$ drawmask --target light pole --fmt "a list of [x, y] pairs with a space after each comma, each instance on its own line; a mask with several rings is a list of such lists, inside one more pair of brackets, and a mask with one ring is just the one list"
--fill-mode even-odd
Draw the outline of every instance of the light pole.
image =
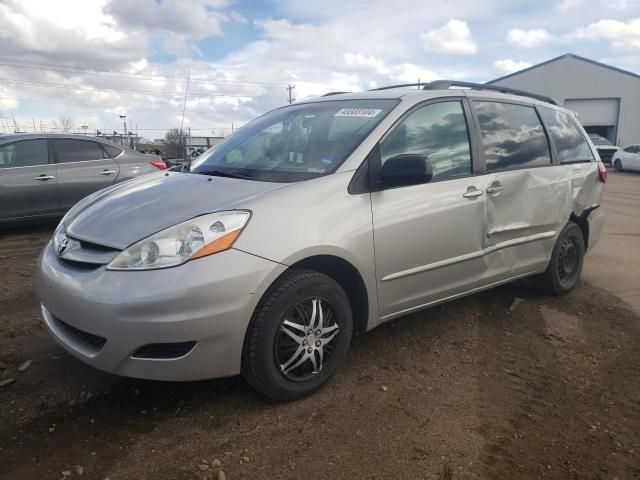
[[123, 129], [124, 127], [123, 135], [125, 135], [121, 138], [123, 138], [122, 144], [124, 145], [124, 137], [125, 139], [127, 134], [126, 121], [126, 115], [119, 115], [119, 116], [123, 121]]

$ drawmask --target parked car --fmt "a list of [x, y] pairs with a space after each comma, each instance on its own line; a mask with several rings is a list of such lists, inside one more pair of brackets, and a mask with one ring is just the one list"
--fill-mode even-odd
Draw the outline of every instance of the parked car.
[[[245, 126], [193, 162], [189, 171], [150, 175], [94, 193], [70, 210], [39, 258], [36, 283], [45, 324], [55, 340], [77, 358], [97, 368], [125, 376], [160, 380], [183, 381], [243, 374], [250, 384], [271, 398], [290, 401], [315, 391], [331, 377], [349, 350], [352, 338], [391, 319], [524, 277], [531, 277], [554, 296], [570, 292], [579, 281], [586, 249], [597, 243], [603, 224], [601, 197], [607, 172], [574, 115], [546, 99], [496, 92], [489, 86], [440, 82], [418, 89], [394, 89], [327, 96], [276, 109]], [[451, 85], [474, 86], [473, 90], [447, 89]]]
[[606, 138], [598, 134], [590, 133], [589, 136], [597, 151], [603, 163], [612, 165], [611, 159], [615, 152], [620, 148], [614, 145]]
[[616, 152], [612, 158], [612, 163], [616, 171], [631, 170], [640, 171], [640, 144], [627, 146], [623, 149]]
[[67, 210], [84, 197], [96, 191], [128, 179], [165, 168], [165, 164], [157, 157], [142, 154], [103, 139], [77, 135], [31, 134], [15, 134], [0, 136], [0, 223], [62, 216]]

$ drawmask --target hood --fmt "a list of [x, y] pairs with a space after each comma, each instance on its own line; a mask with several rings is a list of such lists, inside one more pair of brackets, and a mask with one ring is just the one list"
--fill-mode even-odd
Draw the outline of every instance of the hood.
[[64, 221], [67, 234], [77, 239], [117, 249], [123, 249], [152, 234], [200, 215], [228, 209], [239, 208], [241, 203], [245, 203], [273, 190], [286, 186], [286, 184], [272, 183], [184, 173], [160, 173], [145, 176], [108, 188], [86, 198], [73, 207]]

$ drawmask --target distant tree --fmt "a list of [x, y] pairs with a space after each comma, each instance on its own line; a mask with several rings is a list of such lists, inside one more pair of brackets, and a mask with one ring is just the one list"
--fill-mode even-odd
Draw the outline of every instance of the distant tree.
[[53, 121], [53, 126], [57, 133], [68, 133], [72, 131], [74, 126], [73, 120], [66, 114], [59, 115], [58, 121]]
[[165, 146], [165, 152], [169, 158], [185, 158], [186, 141], [186, 137], [185, 132], [177, 128], [174, 128], [167, 131], [164, 138]]

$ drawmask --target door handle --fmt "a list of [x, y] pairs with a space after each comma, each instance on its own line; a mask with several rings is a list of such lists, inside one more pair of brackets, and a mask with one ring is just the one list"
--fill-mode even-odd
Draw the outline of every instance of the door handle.
[[493, 185], [487, 188], [486, 191], [486, 192], [490, 194], [497, 193], [501, 192], [504, 188], [503, 186], [498, 184], [499, 185]]
[[114, 170], [104, 169], [106, 170], [101, 171], [101, 174], [106, 176], [115, 174], [117, 172]]
[[480, 190], [475, 187], [469, 187], [465, 193], [463, 195], [464, 198], [475, 198], [480, 196], [484, 193]]
[[42, 181], [46, 181], [55, 179], [55, 176], [48, 175], [44, 174], [42, 174], [39, 176], [34, 178], [34, 180]]

